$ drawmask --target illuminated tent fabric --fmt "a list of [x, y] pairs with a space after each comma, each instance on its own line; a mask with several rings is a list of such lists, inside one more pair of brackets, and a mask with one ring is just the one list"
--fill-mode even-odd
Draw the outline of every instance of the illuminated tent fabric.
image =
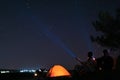
[[62, 77], [60, 76], [70, 77], [71, 75], [63, 66], [59, 65], [55, 65], [51, 68], [50, 69], [47, 74], [47, 77]]

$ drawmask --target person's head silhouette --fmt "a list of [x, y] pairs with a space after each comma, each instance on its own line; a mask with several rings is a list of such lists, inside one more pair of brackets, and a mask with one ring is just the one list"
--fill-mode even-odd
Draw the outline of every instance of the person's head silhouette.
[[91, 58], [93, 57], [93, 53], [91, 52], [92, 51], [88, 52], [88, 57]]

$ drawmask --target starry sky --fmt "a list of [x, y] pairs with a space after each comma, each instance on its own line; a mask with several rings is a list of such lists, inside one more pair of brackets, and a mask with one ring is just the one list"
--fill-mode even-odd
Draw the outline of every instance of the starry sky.
[[[90, 38], [89, 38], [91, 34], [96, 34], [96, 33], [92, 25], [92, 22], [96, 20], [98, 16], [99, 11], [104, 10], [109, 12], [114, 15], [116, 7], [117, 8], [119, 8], [120, 1], [118, 0], [66, 0], [0, 0], [0, 68], [20, 69], [23, 68], [32, 68], [36, 69], [41, 68], [49, 68], [53, 65], [56, 64], [60, 64], [69, 69], [73, 69], [75, 65], [79, 63], [74, 59], [74, 56], [79, 56], [83, 61], [86, 60], [88, 51], [93, 51], [94, 53], [97, 49], [98, 50], [95, 45], [91, 42]], [[95, 58], [102, 54], [98, 52], [94, 54]]]

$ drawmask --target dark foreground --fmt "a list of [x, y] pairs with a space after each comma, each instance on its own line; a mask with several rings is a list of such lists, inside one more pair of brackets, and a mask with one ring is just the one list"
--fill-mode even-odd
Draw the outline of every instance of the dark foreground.
[[5, 74], [0, 74], [0, 80], [36, 80], [33, 73], [7, 73]]
[[33, 73], [16, 73], [4, 74], [0, 74], [0, 80], [120, 80], [120, 72], [116, 71], [109, 72], [103, 73], [105, 72], [97, 72], [88, 74], [84, 74], [82, 75], [78, 73], [75, 71], [71, 71], [72, 76], [70, 77], [62, 77], [50, 78], [45, 76], [35, 77]]

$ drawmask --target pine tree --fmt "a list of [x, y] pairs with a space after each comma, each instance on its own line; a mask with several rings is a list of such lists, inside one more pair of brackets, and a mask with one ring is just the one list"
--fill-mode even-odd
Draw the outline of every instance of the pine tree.
[[91, 38], [92, 41], [97, 43], [104, 47], [107, 47], [113, 49], [120, 49], [120, 9], [117, 9], [116, 12], [115, 16], [109, 15], [111, 14], [107, 12], [103, 12], [103, 11], [99, 13], [98, 20], [97, 20], [92, 23], [94, 28], [95, 28], [96, 32], [100, 32], [102, 34], [95, 37], [96, 36], [92, 35]]

